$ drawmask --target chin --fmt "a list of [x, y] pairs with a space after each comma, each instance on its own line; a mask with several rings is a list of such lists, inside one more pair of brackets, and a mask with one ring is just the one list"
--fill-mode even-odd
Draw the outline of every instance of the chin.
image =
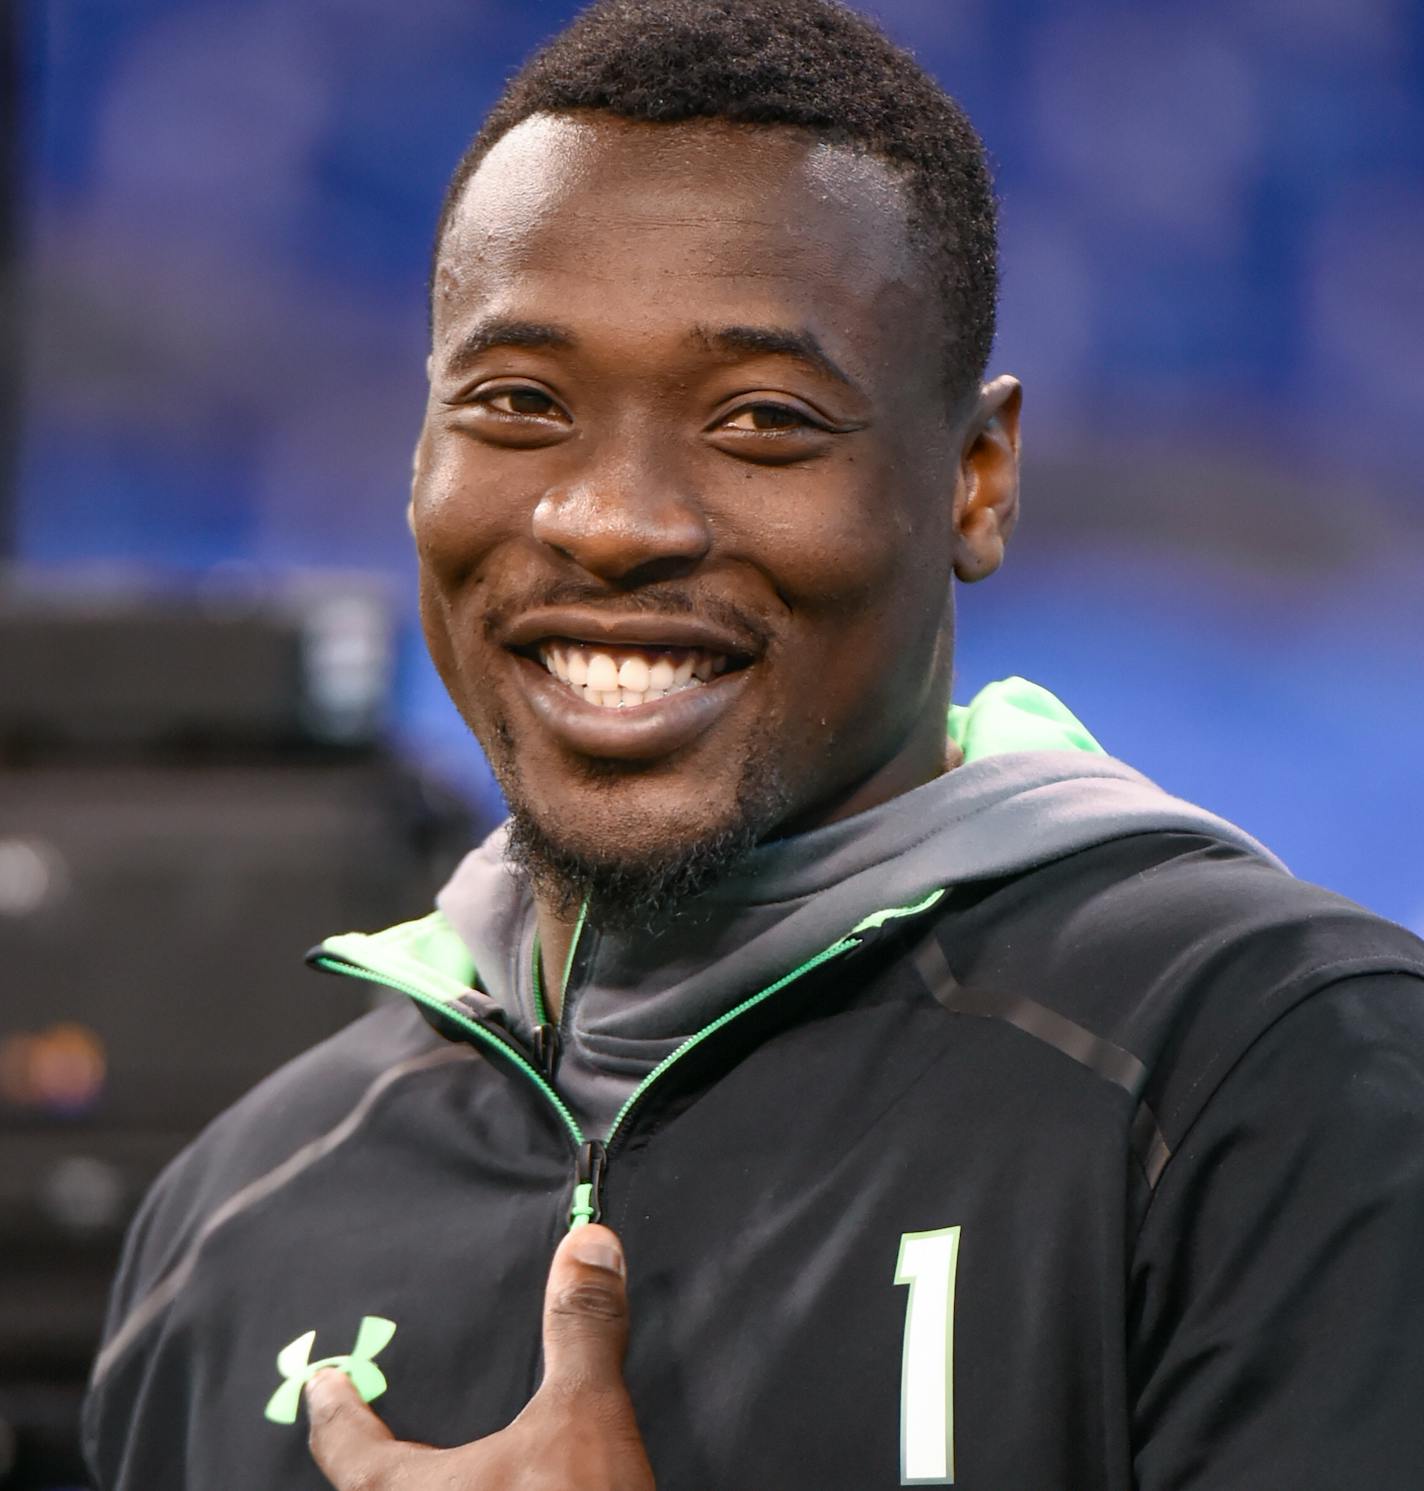
[[578, 784], [561, 785], [557, 793], [542, 793], [517, 770], [497, 773], [510, 810], [508, 857], [515, 869], [527, 877], [539, 898], [562, 912], [586, 903], [589, 920], [600, 927], [652, 929], [680, 912], [734, 868], [785, 817], [786, 799], [776, 772], [754, 761], [725, 783], [688, 785], [680, 780], [658, 782], [610, 763], [597, 763]]

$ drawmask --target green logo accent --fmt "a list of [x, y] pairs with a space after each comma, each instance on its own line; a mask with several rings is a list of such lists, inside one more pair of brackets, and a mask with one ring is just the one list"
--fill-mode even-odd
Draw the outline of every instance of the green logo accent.
[[386, 1378], [373, 1359], [389, 1342], [398, 1328], [394, 1322], [382, 1317], [366, 1316], [361, 1319], [355, 1344], [349, 1354], [322, 1358], [312, 1363], [310, 1356], [316, 1337], [316, 1330], [308, 1331], [283, 1348], [276, 1358], [277, 1368], [284, 1380], [267, 1403], [263, 1415], [273, 1423], [292, 1424], [297, 1420], [304, 1385], [320, 1370], [334, 1368], [346, 1372], [363, 1401], [369, 1403], [387, 1390]]

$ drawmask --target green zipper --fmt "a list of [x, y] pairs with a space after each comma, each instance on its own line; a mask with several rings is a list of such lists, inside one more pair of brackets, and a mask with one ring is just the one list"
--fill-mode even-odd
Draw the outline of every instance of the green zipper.
[[804, 962], [798, 968], [732, 1008], [681, 1043], [642, 1080], [619, 1109], [603, 1142], [588, 1140], [574, 1116], [555, 1089], [516, 1047], [492, 1033], [487, 1027], [441, 997], [356, 962], [321, 953], [312, 960], [316, 966], [330, 972], [371, 980], [402, 994], [456, 1024], [488, 1049], [508, 1060], [533, 1083], [553, 1106], [575, 1144], [578, 1170], [569, 1213], [570, 1230], [597, 1219], [606, 1150], [651, 1086], [676, 1062], [730, 1022], [819, 966], [859, 944], [856, 937], [846, 937]]
[[[321, 952], [312, 959], [314, 965], [331, 972], [370, 980], [403, 994], [465, 1030], [482, 1045], [510, 1062], [534, 1084], [555, 1110], [575, 1145], [576, 1176], [569, 1214], [570, 1230], [598, 1219], [607, 1150], [651, 1088], [672, 1066], [724, 1027], [818, 967], [859, 945], [861, 933], [880, 926], [887, 920], [918, 915], [936, 903], [945, 892], [938, 888], [913, 906], [888, 909], [865, 918], [847, 934], [771, 984], [731, 1008], [679, 1044], [640, 1081], [618, 1111], [603, 1141], [589, 1140], [559, 1094], [522, 1051], [445, 998], [353, 959]], [[565, 968], [565, 994], [574, 954], [585, 921], [586, 905], [581, 909]], [[535, 974], [536, 1014], [544, 1015], [536, 939]]]

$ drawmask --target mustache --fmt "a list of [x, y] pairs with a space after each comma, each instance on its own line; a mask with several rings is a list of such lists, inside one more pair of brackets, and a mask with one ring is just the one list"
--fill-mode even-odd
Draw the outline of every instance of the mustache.
[[533, 588], [515, 597], [502, 598], [487, 608], [483, 616], [486, 637], [498, 636], [515, 618], [531, 610], [574, 606], [620, 616], [631, 614], [704, 619], [763, 648], [770, 638], [763, 618], [746, 608], [710, 593], [696, 591], [674, 581], [653, 582], [628, 590], [610, 590], [607, 586], [566, 578]]

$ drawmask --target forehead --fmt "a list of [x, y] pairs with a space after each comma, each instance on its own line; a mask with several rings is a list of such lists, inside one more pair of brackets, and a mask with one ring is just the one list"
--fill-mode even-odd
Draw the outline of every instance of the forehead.
[[668, 125], [635, 123], [604, 116], [542, 115], [525, 120], [497, 142], [468, 183], [449, 225], [437, 264], [434, 307], [437, 344], [477, 316], [532, 314], [548, 319], [551, 303], [625, 325], [677, 321], [794, 319], [833, 339], [858, 343], [862, 359], [878, 360], [876, 344], [919, 334], [927, 318], [925, 273], [906, 232], [906, 191], [888, 163], [788, 128], [697, 121]]

